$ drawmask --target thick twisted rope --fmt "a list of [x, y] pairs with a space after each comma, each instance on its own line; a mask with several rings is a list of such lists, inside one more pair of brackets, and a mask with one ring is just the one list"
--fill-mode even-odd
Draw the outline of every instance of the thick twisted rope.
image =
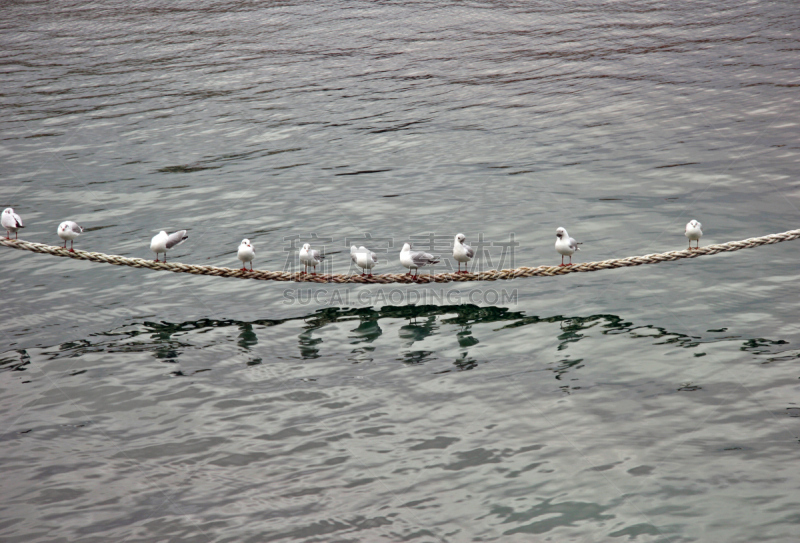
[[601, 261], [581, 263], [567, 266], [549, 266], [527, 267], [462, 274], [448, 273], [431, 275], [422, 273], [417, 279], [405, 274], [386, 274], [363, 277], [359, 275], [333, 274], [329, 275], [313, 275], [296, 272], [288, 272], [257, 270], [253, 271], [213, 266], [158, 262], [139, 258], [133, 258], [79, 250], [70, 251], [61, 247], [19, 240], [0, 238], [0, 245], [12, 248], [74, 259], [162, 271], [244, 279], [322, 283], [350, 283], [373, 284], [406, 283], [434, 283], [508, 280], [517, 278], [538, 276], [547, 277], [644, 265], [717, 254], [723, 252], [730, 252], [792, 240], [800, 238], [800, 229], [759, 237], [690, 249]]

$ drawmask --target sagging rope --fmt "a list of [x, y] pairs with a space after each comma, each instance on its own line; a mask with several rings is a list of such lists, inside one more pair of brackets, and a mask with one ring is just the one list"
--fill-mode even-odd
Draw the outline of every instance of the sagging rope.
[[387, 274], [368, 276], [340, 274], [310, 275], [299, 272], [285, 272], [257, 270], [253, 271], [204, 265], [193, 265], [171, 262], [167, 263], [79, 250], [72, 252], [62, 247], [12, 239], [0, 238], [0, 245], [21, 250], [81, 260], [162, 271], [244, 279], [340, 284], [345, 283], [376, 284], [403, 283], [436, 283], [507, 280], [525, 277], [548, 277], [660, 263], [741, 250], [800, 238], [800, 229], [766, 236], [676, 251], [595, 262], [580, 263], [567, 266], [549, 266], [527, 267], [462, 274], [446, 273], [431, 275], [421, 273], [417, 279], [405, 274]]

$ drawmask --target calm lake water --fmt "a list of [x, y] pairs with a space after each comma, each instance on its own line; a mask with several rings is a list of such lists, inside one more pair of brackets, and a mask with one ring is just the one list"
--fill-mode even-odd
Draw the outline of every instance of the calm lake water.
[[[59, 259], [1, 248], [0, 417], [2, 424], [0, 539], [9, 542], [79, 541], [174, 542], [576, 541], [703, 542], [795, 541], [800, 530], [800, 327], [797, 289], [800, 243], [793, 242], [695, 260], [575, 276], [449, 286], [343, 287], [278, 284], [167, 274]], [[799, 228], [800, 13], [795, 2], [282, 1], [6, 2], [0, 28], [2, 64], [0, 207], [13, 206], [25, 220], [24, 239], [55, 244], [57, 223], [73, 218], [88, 230], [75, 244], [83, 249], [152, 259], [148, 240], [160, 230], [189, 229], [189, 240], [169, 254], [173, 261], [237, 267], [236, 247], [247, 236], [257, 249], [257, 269], [296, 269], [295, 248], [307, 240], [330, 254], [325, 271], [348, 272], [350, 243], [367, 244], [382, 254], [377, 273], [404, 271], [396, 256], [406, 240], [447, 256], [455, 232], [480, 245], [483, 268], [559, 263], [553, 245], [559, 225], [584, 244], [576, 262], [685, 248], [684, 225], [692, 217], [704, 223], [704, 245]]]

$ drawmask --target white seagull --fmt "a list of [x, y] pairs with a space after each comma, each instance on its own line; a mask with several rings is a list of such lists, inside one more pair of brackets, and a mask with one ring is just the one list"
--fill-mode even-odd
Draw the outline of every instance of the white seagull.
[[6, 208], [3, 212], [0, 221], [2, 227], [6, 229], [7, 233], [6, 239], [10, 239], [10, 234], [11, 232], [15, 233], [15, 239], [17, 239], [17, 233], [19, 229], [24, 227], [21, 217], [16, 213], [14, 212], [13, 208]]
[[435, 256], [428, 253], [416, 251], [412, 252], [410, 243], [405, 243], [401, 251], [400, 256], [401, 264], [410, 270], [406, 275], [411, 275], [411, 269], [415, 270], [414, 278], [418, 278], [418, 270], [426, 265], [439, 263], [440, 260]]
[[242, 262], [243, 266], [240, 270], [247, 271], [244, 263], [249, 262], [250, 264], [250, 270], [248, 271], [253, 271], [252, 262], [255, 257], [255, 251], [249, 239], [243, 239], [238, 249], [237, 258]]
[[312, 266], [314, 269], [313, 275], [316, 275], [316, 267], [325, 257], [319, 251], [310, 249], [310, 244], [305, 243], [299, 252], [299, 257], [300, 261], [305, 267], [304, 273], [308, 273], [307, 270], [308, 266]]
[[[562, 255], [562, 262], [560, 266], [572, 265], [571, 257], [575, 252], [581, 250], [578, 246], [582, 243], [578, 243], [574, 238], [569, 237], [568, 233], [563, 227], [559, 227], [556, 234], [557, 238], [555, 244], [555, 248], [558, 253]], [[563, 260], [564, 256], [569, 256], [570, 260], [569, 264], [564, 264]]]
[[186, 230], [181, 230], [168, 235], [165, 231], [162, 231], [151, 239], [150, 250], [157, 254], [155, 261], [159, 261], [158, 257], [159, 253], [164, 253], [165, 257], [164, 262], [166, 263], [167, 259], [166, 252], [170, 249], [184, 242], [188, 237]]
[[64, 241], [64, 247], [66, 250], [66, 245], [67, 241], [70, 241], [70, 252], [74, 252], [72, 247], [74, 239], [75, 239], [85, 230], [74, 221], [64, 221], [59, 226], [57, 232], [58, 236]]
[[362, 268], [362, 276], [364, 276], [366, 270], [370, 270], [369, 276], [372, 276], [372, 269], [378, 262], [378, 255], [362, 246], [358, 248], [352, 244], [350, 253], [351, 259], [358, 267]]
[[696, 248], [699, 248], [699, 241], [703, 234], [702, 229], [701, 223], [695, 220], [691, 220], [686, 226], [685, 231], [685, 235], [689, 240], [689, 249], [692, 250], [691, 241], [697, 241]]
[[460, 269], [461, 263], [467, 264], [475, 255], [474, 249], [465, 243], [465, 238], [464, 234], [460, 233], [455, 236], [453, 251], [453, 257], [458, 263], [458, 271], [455, 273], [469, 273], [468, 269], [462, 272]]

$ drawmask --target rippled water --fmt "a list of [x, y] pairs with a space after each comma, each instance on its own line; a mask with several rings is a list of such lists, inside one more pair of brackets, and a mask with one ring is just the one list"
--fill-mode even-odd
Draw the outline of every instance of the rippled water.
[[[794, 541], [798, 532], [800, 410], [797, 242], [690, 261], [568, 277], [430, 288], [295, 286], [166, 274], [56, 259], [1, 248], [4, 319], [0, 323], [0, 410], [3, 448], [0, 540], [29, 541]], [[56, 224], [70, 218], [87, 227], [78, 248], [149, 258], [148, 239], [160, 229], [189, 228], [190, 239], [169, 255], [175, 261], [233, 266], [240, 239], [252, 239], [261, 270], [294, 266], [292, 244], [311, 238], [330, 252], [329, 271], [347, 272], [349, 240], [369, 235], [388, 252], [377, 272], [399, 272], [398, 243], [435, 234], [439, 253], [459, 230], [473, 242], [519, 242], [510, 265], [557, 263], [553, 233], [561, 225], [584, 244], [578, 260], [596, 260], [686, 247], [682, 225], [693, 217], [703, 222], [707, 244], [798, 228], [799, 14], [793, 2], [52, 2], [7, 3], [0, 26], [3, 49], [1, 207], [12, 205], [27, 222], [22, 238], [56, 244]], [[494, 245], [485, 266], [498, 266], [502, 249]]]

